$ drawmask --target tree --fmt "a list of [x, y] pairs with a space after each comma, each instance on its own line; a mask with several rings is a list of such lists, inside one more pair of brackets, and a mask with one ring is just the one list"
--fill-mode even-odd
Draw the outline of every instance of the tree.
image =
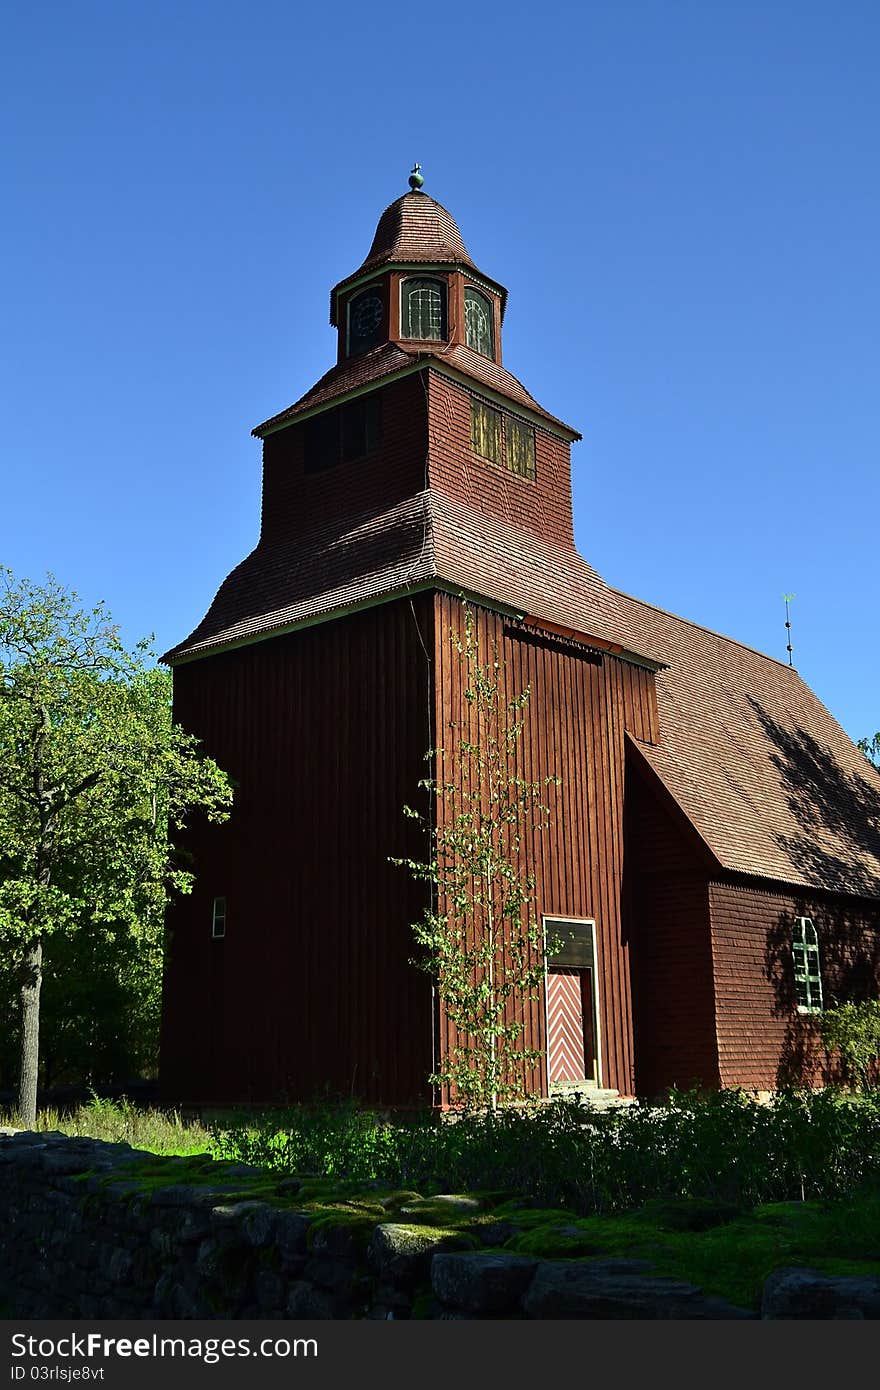
[[21, 1015], [19, 1114], [26, 1126], [35, 1123], [44, 945], [57, 933], [139, 931], [161, 919], [168, 890], [189, 891], [193, 877], [176, 858], [170, 839], [197, 807], [214, 821], [226, 818], [232, 794], [226, 774], [198, 751], [197, 741], [171, 722], [170, 675], [154, 666], [146, 642], [127, 652], [102, 603], [88, 611], [51, 577], [44, 586], [18, 581], [6, 569], [0, 570], [0, 939], [18, 986]]
[[431, 905], [412, 929], [420, 953], [415, 963], [433, 977], [442, 1007], [457, 1039], [430, 1079], [433, 1085], [447, 1088], [452, 1103], [467, 1107], [491, 1107], [523, 1096], [526, 1069], [538, 1063], [542, 1051], [521, 1045], [528, 1001], [540, 998], [544, 984], [546, 959], [557, 943], [547, 942], [532, 909], [534, 878], [525, 866], [530, 834], [548, 823], [549, 811], [540, 800], [543, 786], [558, 785], [557, 777], [529, 782], [519, 772], [517, 752], [530, 691], [508, 700], [504, 694], [504, 668], [494, 647], [488, 661], [480, 661], [472, 611], [464, 605], [464, 637], [451, 631], [451, 641], [464, 665], [466, 710], [460, 722], [452, 724], [453, 747], [430, 752], [438, 775], [420, 782], [432, 800], [432, 816], [406, 806], [405, 815], [420, 822], [431, 847], [426, 860], [394, 859], [431, 888]]
[[865, 754], [875, 767], [880, 768], [880, 732], [876, 732], [872, 739], [864, 738], [858, 741], [858, 746]]

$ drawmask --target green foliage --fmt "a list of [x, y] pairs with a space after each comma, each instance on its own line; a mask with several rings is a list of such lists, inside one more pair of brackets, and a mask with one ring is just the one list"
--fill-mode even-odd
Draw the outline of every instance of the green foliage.
[[865, 754], [875, 767], [880, 768], [880, 732], [876, 732], [872, 738], [866, 738], [859, 740], [858, 746]]
[[632, 1210], [654, 1199], [698, 1198], [718, 1211], [770, 1202], [843, 1197], [880, 1189], [880, 1095], [852, 1098], [830, 1090], [823, 1092], [781, 1092], [766, 1106], [739, 1091], [673, 1094], [665, 1105], [621, 1107], [600, 1112], [576, 1100], [466, 1114], [451, 1121], [428, 1115], [396, 1123], [350, 1106], [303, 1107], [284, 1117], [266, 1115], [260, 1122], [213, 1135], [216, 1153], [288, 1172], [330, 1175], [336, 1180], [376, 1181], [421, 1192], [495, 1191], [521, 1195], [545, 1206], [588, 1214]]
[[63, 966], [65, 945], [52, 946], [53, 937], [81, 938], [85, 957], [104, 940], [114, 939], [130, 981], [151, 991], [154, 1016], [161, 926], [168, 891], [190, 891], [192, 875], [169, 843], [194, 807], [214, 821], [226, 818], [232, 794], [226, 774], [199, 753], [197, 741], [171, 721], [170, 674], [153, 666], [146, 642], [127, 652], [101, 603], [91, 610], [80, 609], [77, 598], [50, 578], [44, 586], [15, 581], [9, 570], [0, 570], [0, 938], [8, 980], [20, 988], [26, 1026], [22, 1065], [33, 1069], [44, 946], [47, 960]]
[[427, 860], [394, 859], [431, 889], [431, 905], [412, 929], [419, 953], [416, 963], [434, 979], [445, 1016], [455, 1031], [455, 1039], [430, 1082], [447, 1089], [451, 1103], [464, 1108], [491, 1106], [520, 1098], [525, 1093], [527, 1072], [539, 1063], [541, 1052], [523, 1045], [528, 1001], [541, 998], [548, 945], [532, 909], [533, 876], [522, 868], [529, 836], [546, 824], [549, 812], [540, 799], [543, 787], [557, 780], [529, 781], [520, 774], [517, 752], [530, 691], [507, 701], [503, 693], [503, 666], [494, 647], [488, 660], [480, 660], [472, 612], [464, 604], [464, 637], [452, 632], [451, 641], [462, 663], [467, 711], [462, 723], [451, 725], [454, 746], [428, 754], [436, 759], [437, 776], [419, 784], [432, 796], [432, 815], [427, 817], [407, 806], [404, 813], [420, 823], [431, 845]]
[[[157, 916], [132, 925], [122, 922], [95, 925], [87, 919], [77, 930], [55, 931], [46, 940], [43, 953], [43, 979], [40, 1000], [40, 1079], [45, 1088], [88, 1085], [99, 1088], [124, 1085], [136, 1078], [154, 1077], [157, 1071], [162, 965], [162, 922]], [[18, 1013], [19, 969], [0, 958], [0, 1011], [10, 1019], [10, 1028], [0, 1032], [0, 1089], [12, 1089], [19, 1066], [19, 1029], [12, 1024]]]
[[371, 1112], [360, 1109], [354, 1100], [335, 1104], [315, 1102], [280, 1114], [276, 1112], [260, 1119], [240, 1122], [231, 1126], [216, 1124], [211, 1126], [213, 1152], [217, 1156], [306, 1176], [354, 1179], [370, 1179], [393, 1168], [395, 1161], [395, 1130], [377, 1119]]
[[[125, 1142], [136, 1148], [164, 1155], [205, 1155], [210, 1145], [210, 1133], [196, 1121], [185, 1121], [179, 1112], [138, 1107], [125, 1097], [112, 1100], [93, 1094], [89, 1102], [66, 1111], [49, 1108], [39, 1110], [34, 1127], [40, 1131], [51, 1131], [73, 1136], [85, 1136], [110, 1142]], [[0, 1115], [0, 1125], [14, 1122], [14, 1116]]]
[[838, 1049], [850, 1074], [864, 1090], [871, 1086], [871, 1075], [880, 1056], [880, 1001], [869, 1000], [861, 1002], [848, 1002], [826, 1010], [822, 1016], [821, 1027], [823, 1042], [829, 1050]]

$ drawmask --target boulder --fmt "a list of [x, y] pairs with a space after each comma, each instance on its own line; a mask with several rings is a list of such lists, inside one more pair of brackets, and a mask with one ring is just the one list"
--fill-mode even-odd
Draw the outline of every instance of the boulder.
[[670, 1319], [737, 1319], [754, 1317], [748, 1311], [706, 1296], [696, 1287], [686, 1282], [651, 1275], [649, 1263], [637, 1260], [607, 1260], [571, 1261], [559, 1260], [542, 1262], [523, 1301], [523, 1309], [528, 1317], [538, 1319], [560, 1318], [665, 1320]]
[[453, 1233], [440, 1233], [430, 1228], [392, 1223], [384, 1223], [376, 1227], [367, 1250], [368, 1262], [384, 1282], [399, 1287], [410, 1287], [428, 1279], [432, 1256], [440, 1251], [454, 1251], [468, 1247], [469, 1241]]
[[442, 1305], [464, 1311], [465, 1315], [503, 1314], [518, 1310], [521, 1298], [531, 1281], [538, 1266], [538, 1260], [522, 1255], [504, 1252], [475, 1252], [471, 1253], [440, 1253], [433, 1256], [431, 1267], [431, 1280], [433, 1291]]
[[791, 1267], [776, 1270], [766, 1280], [762, 1291], [761, 1319], [783, 1319], [856, 1320], [880, 1318], [880, 1278], [872, 1276], [832, 1276], [809, 1268]]

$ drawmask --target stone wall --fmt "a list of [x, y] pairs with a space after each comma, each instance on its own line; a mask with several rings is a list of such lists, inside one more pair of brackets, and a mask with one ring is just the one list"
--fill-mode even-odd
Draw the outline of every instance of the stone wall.
[[[505, 1234], [490, 1221], [481, 1228], [482, 1250], [473, 1234], [399, 1219], [379, 1222], [355, 1213], [297, 1210], [298, 1182], [241, 1165], [202, 1158], [158, 1158], [123, 1145], [42, 1133], [0, 1131], [0, 1317], [181, 1319], [518, 1318], [745, 1318], [757, 1316], [707, 1297], [688, 1283], [654, 1277], [647, 1263], [631, 1260], [542, 1260], [493, 1248]], [[880, 1280], [823, 1280], [819, 1313], [798, 1311], [816, 1290], [807, 1271], [779, 1271], [774, 1304], [786, 1310], [764, 1316], [876, 1317], [880, 1308]], [[473, 1199], [451, 1196], [430, 1198], [431, 1210], [457, 1211]]]

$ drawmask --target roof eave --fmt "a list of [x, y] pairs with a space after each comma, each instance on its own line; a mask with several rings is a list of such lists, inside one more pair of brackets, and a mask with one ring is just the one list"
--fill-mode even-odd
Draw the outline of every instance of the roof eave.
[[568, 442], [575, 442], [583, 439], [580, 433], [539, 407], [535, 409], [469, 375], [465, 370], [454, 366], [432, 351], [419, 352], [411, 363], [398, 367], [359, 386], [333, 396], [312, 407], [306, 407], [291, 414], [292, 407], [269, 418], [251, 431], [253, 436], [261, 439], [295, 423], [299, 423], [364, 394], [418, 371], [428, 369], [435, 370], [502, 407], [522, 415], [533, 423]]

